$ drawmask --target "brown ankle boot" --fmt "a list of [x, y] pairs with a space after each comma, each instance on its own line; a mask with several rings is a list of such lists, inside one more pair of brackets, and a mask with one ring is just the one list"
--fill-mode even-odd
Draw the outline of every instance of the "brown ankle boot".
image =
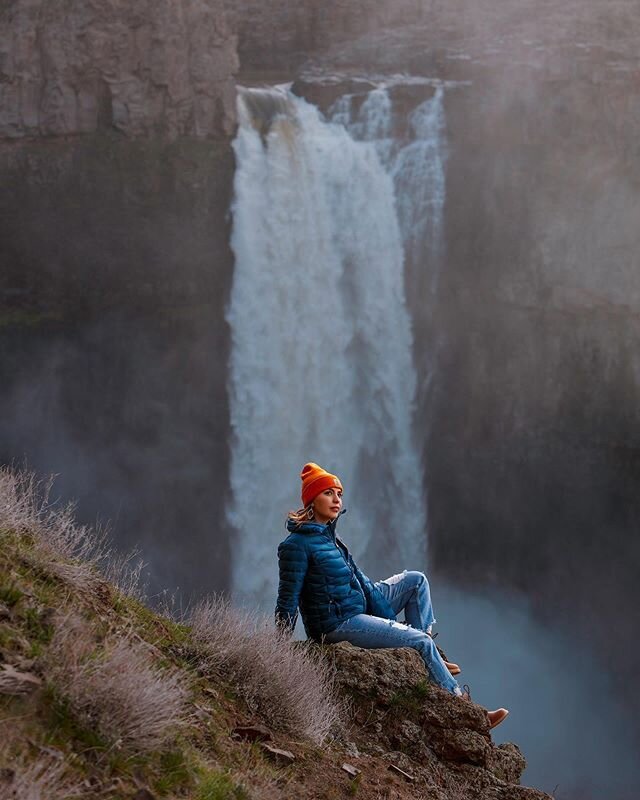
[[[506, 708], [500, 708], [492, 711], [487, 711], [487, 715], [489, 722], [489, 728], [492, 729], [501, 723], [508, 716], [509, 712]], [[466, 683], [461, 690], [461, 698], [465, 700], [471, 701], [470, 687]]]
[[500, 708], [493, 711], [488, 711], [487, 715], [489, 719], [490, 729], [494, 728], [502, 722], [508, 716], [509, 712], [506, 708]]
[[461, 668], [455, 663], [444, 660], [445, 665], [451, 674], [455, 676], [461, 672]]

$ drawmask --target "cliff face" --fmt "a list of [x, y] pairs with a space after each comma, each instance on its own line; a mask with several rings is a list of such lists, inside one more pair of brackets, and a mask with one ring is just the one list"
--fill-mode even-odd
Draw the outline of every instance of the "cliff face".
[[[141, 537], [148, 552], [179, 547], [175, 532], [185, 526], [197, 531], [221, 516], [222, 491], [214, 497], [204, 488], [224, 479], [226, 460], [226, 399], [223, 375], [228, 338], [222, 307], [233, 267], [228, 244], [228, 216], [233, 175], [231, 140], [235, 123], [236, 40], [227, 27], [222, 0], [48, 1], [17, 0], [0, 8], [0, 202], [0, 356], [3, 366], [2, 424], [0, 428], [0, 458], [7, 461], [25, 454], [35, 467], [57, 471], [63, 463], [70, 465], [68, 491], [77, 497], [90, 517], [100, 504], [113, 519], [125, 508], [140, 522], [143, 508], [151, 510], [155, 523]], [[207, 563], [187, 550], [180, 583], [223, 581], [224, 547], [222, 543]], [[201, 498], [181, 514], [172, 513], [161, 498], [195, 491]], [[88, 481], [82, 465], [90, 453], [100, 453]], [[127, 523], [116, 532], [125, 542], [135, 535]], [[100, 486], [109, 497], [96, 500], [89, 486]]]
[[233, 73], [236, 68], [235, 41], [226, 28], [222, 0], [137, 1], [113, 0], [104, 3], [73, 0], [53, 4], [36, 0], [13, 0], [0, 11], [0, 21], [4, 32], [0, 47], [0, 138], [12, 138], [85, 134], [112, 128], [130, 136], [162, 134], [172, 138], [180, 135], [229, 136], [233, 129], [235, 112]]
[[381, 762], [407, 783], [407, 797], [433, 797], [442, 800], [459, 797], [482, 800], [548, 800], [549, 795], [536, 789], [520, 786], [520, 778], [527, 764], [518, 747], [511, 743], [495, 745], [491, 738], [485, 710], [474, 703], [461, 700], [428, 683], [423, 663], [415, 651], [406, 648], [398, 650], [364, 650], [345, 643], [325, 648], [326, 656], [334, 660], [337, 668], [336, 676], [341, 693], [352, 703], [353, 723], [349, 731], [356, 751], [362, 750], [356, 762], [366, 778], [368, 769]]
[[286, 0], [271, 0], [264, 2], [257, 0], [227, 0], [227, 12], [229, 23], [238, 35], [238, 51], [243, 71], [286, 70], [294, 69], [305, 63], [311, 54], [328, 51], [338, 43], [348, 41], [352, 43], [355, 38], [367, 32], [378, 32], [389, 26], [411, 24], [427, 18], [430, 5], [420, 0], [396, 0], [392, 3], [369, 0], [334, 0], [328, 3], [315, 0], [292, 4]]
[[[107, 291], [110, 295], [156, 294], [174, 277], [179, 285], [168, 292], [189, 295], [188, 284], [224, 251], [224, 225], [232, 168], [229, 140], [235, 125], [235, 40], [226, 27], [222, 2], [217, 0], [174, 2], [45, 3], [23, 1], [5, 4], [0, 17], [4, 33], [0, 45], [0, 174], [13, 191], [3, 197], [2, 259], [5, 288], [43, 291], [36, 275], [55, 275], [68, 302], [74, 295]], [[223, 232], [216, 244], [202, 234], [200, 220], [212, 213], [220, 215], [213, 227]], [[185, 259], [185, 241], [194, 252]]]

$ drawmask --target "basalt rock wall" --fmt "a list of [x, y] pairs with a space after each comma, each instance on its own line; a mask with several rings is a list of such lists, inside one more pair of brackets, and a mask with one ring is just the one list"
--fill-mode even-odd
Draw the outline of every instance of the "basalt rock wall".
[[254, 70], [263, 74], [265, 70], [284, 71], [295, 69], [305, 63], [311, 54], [328, 51], [338, 42], [352, 42], [357, 37], [369, 32], [378, 32], [392, 26], [411, 24], [426, 18], [432, 3], [424, 0], [396, 0], [392, 3], [375, 0], [333, 0], [326, 2], [315, 0], [292, 4], [286, 0], [227, 0], [226, 5], [229, 23], [238, 36], [238, 51], [243, 73], [250, 73]]
[[99, 2], [71, 0], [53, 4], [40, 0], [12, 0], [0, 11], [3, 31], [0, 47], [0, 138], [86, 134], [102, 128], [114, 129], [130, 136], [161, 133], [173, 138], [180, 135], [229, 136], [234, 125], [234, 86], [232, 76], [236, 66], [235, 41], [228, 31], [221, 0], [188, 0], [152, 2], [148, 0]]
[[226, 23], [222, 0], [110, 0], [10, 1], [0, 8], [0, 250], [0, 343], [3, 378], [0, 460], [23, 459], [39, 470], [65, 474], [57, 490], [78, 500], [85, 520], [99, 511], [113, 521], [115, 536], [126, 549], [137, 541], [155, 577], [154, 585], [202, 587], [224, 582], [225, 538], [218, 528], [216, 550], [196, 553], [196, 535], [184, 539], [184, 530], [210, 536], [213, 520], [221, 518], [224, 489], [211, 494], [211, 485], [223, 485], [227, 473], [225, 367], [229, 340], [222, 311], [231, 276], [232, 259], [228, 244], [228, 219], [234, 164], [230, 143], [235, 127], [236, 40]]

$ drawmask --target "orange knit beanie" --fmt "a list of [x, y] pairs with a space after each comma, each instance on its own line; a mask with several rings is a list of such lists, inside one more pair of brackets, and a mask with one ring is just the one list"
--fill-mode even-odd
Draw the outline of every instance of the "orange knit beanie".
[[326, 471], [317, 464], [312, 462], [305, 464], [301, 471], [302, 487], [302, 499], [303, 507], [307, 507], [317, 495], [326, 489], [334, 487], [343, 488], [341, 483], [338, 477]]

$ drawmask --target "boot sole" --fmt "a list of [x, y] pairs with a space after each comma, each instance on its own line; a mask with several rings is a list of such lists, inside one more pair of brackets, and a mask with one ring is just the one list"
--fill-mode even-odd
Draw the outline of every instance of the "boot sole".
[[494, 728], [498, 725], [505, 720], [509, 713], [508, 709], [499, 709], [496, 711], [503, 712], [503, 713], [497, 716], [492, 722], [490, 717], [490, 729]]

